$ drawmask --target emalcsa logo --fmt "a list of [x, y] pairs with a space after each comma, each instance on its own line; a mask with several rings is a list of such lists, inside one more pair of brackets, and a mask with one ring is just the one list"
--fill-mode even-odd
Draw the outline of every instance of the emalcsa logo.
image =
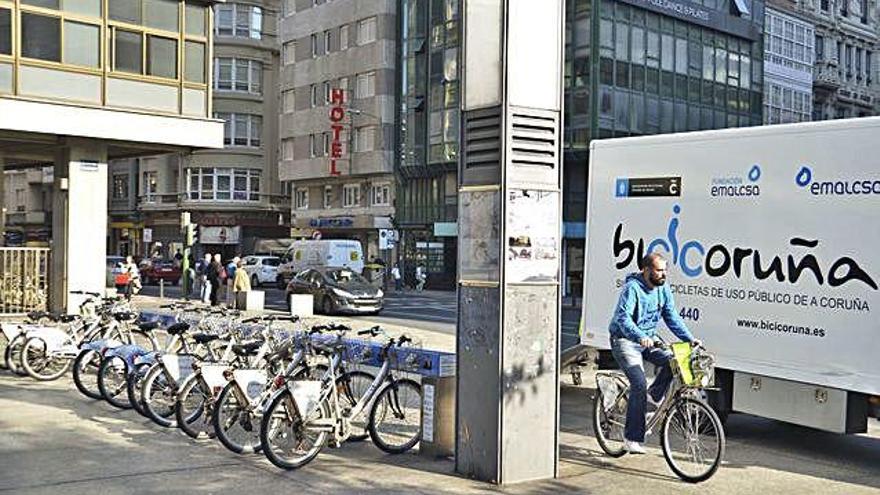
[[754, 164], [745, 177], [737, 176], [716, 177], [712, 178], [709, 191], [711, 196], [722, 198], [729, 197], [733, 198], [740, 197], [752, 197], [759, 196], [761, 191], [758, 183], [762, 173], [761, 168], [759, 164]]
[[797, 186], [807, 189], [812, 195], [819, 196], [835, 195], [839, 196], [880, 194], [880, 179], [874, 178], [831, 180], [827, 181], [819, 180], [814, 180], [813, 172], [811, 167], [807, 165], [802, 165], [795, 177], [795, 182]]

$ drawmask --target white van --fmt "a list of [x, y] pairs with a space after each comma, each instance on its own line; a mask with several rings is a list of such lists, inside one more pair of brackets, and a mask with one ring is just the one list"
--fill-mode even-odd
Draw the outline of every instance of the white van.
[[305, 240], [293, 242], [282, 259], [282, 263], [278, 268], [278, 286], [284, 288], [287, 281], [300, 272], [309, 268], [332, 267], [346, 267], [360, 274], [364, 268], [363, 250], [359, 241], [349, 240]]

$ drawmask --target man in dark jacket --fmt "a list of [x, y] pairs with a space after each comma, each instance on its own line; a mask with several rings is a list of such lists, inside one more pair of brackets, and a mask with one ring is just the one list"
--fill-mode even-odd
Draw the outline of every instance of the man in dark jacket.
[[218, 305], [218, 293], [221, 283], [220, 276], [220, 272], [223, 268], [221, 262], [221, 256], [219, 253], [214, 255], [213, 260], [209, 265], [206, 271], [207, 278], [210, 283], [210, 302], [212, 306]]

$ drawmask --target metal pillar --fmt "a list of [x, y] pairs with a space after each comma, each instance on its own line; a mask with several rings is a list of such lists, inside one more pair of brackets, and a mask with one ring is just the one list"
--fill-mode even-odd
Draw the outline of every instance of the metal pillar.
[[462, 75], [461, 159], [459, 165], [459, 204], [456, 471], [469, 477], [501, 484], [553, 477], [558, 475], [560, 276], [561, 240], [561, 149], [564, 0], [465, 0], [463, 11], [464, 33]]
[[5, 175], [4, 171], [5, 165], [5, 160], [0, 154], [0, 246], [5, 246], [5, 241], [6, 215], [7, 211], [6, 207], [5, 188]]

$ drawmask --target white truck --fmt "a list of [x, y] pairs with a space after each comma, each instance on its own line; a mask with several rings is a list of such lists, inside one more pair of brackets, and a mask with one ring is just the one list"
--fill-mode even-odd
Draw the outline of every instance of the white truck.
[[308, 268], [331, 267], [345, 267], [361, 274], [364, 268], [364, 259], [363, 250], [360, 242], [355, 240], [325, 239], [321, 240], [302, 240], [292, 242], [282, 258], [282, 262], [277, 271], [277, 281], [279, 288], [285, 288], [288, 281], [298, 273]]
[[721, 413], [738, 411], [839, 433], [865, 432], [869, 409], [876, 406], [880, 391], [880, 131], [880, 117], [593, 141], [590, 151], [584, 289], [581, 343], [605, 351], [610, 348], [608, 327], [625, 275], [639, 270], [643, 255], [659, 251], [668, 261], [668, 280], [681, 316], [717, 357], [716, 393], [709, 398]]

